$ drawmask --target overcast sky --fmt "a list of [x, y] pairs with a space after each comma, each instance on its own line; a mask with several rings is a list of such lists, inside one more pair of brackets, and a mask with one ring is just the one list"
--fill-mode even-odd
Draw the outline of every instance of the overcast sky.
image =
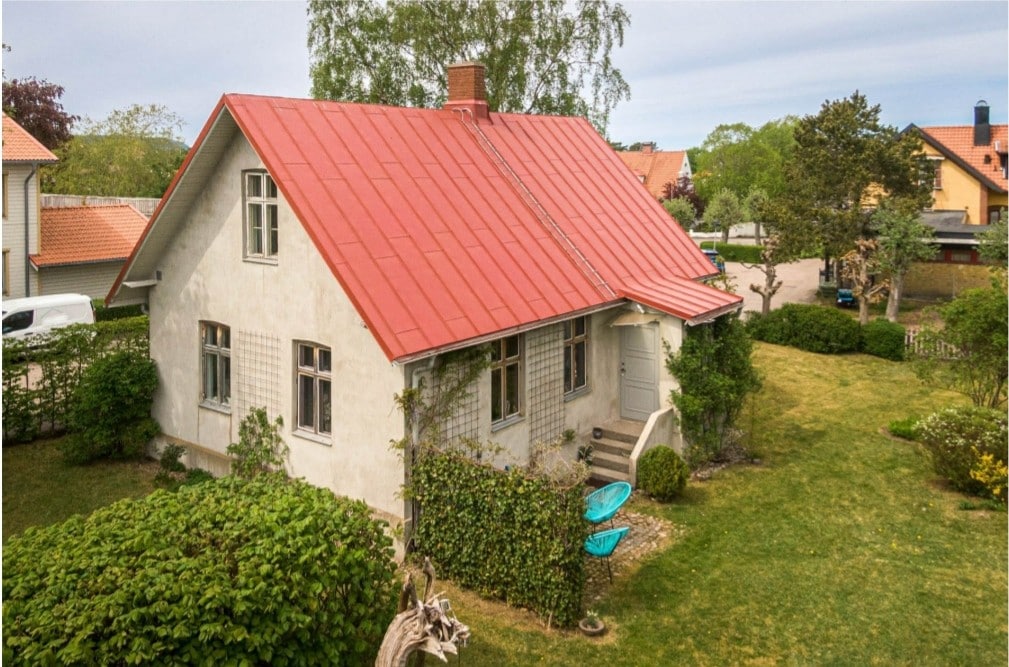
[[[882, 121], [901, 128], [912, 122], [920, 126], [971, 124], [975, 101], [985, 98], [991, 107], [991, 122], [1006, 123], [1009, 104], [1009, 2], [995, 0], [988, 2], [623, 2], [632, 19], [624, 44], [613, 56], [632, 89], [632, 99], [621, 103], [612, 115], [609, 138], [627, 143], [652, 139], [662, 150], [695, 147], [720, 123], [744, 122], [754, 126], [788, 115], [816, 114], [824, 101], [846, 97], [857, 89], [882, 108]], [[2, 0], [2, 36], [13, 51], [2, 54], [5, 79], [35, 76], [66, 87], [63, 104], [67, 112], [97, 120], [135, 103], [164, 105], [184, 119], [183, 138], [191, 144], [222, 93], [236, 92], [305, 97], [309, 92], [306, 4], [294, 1], [164, 2], [31, 2]]]

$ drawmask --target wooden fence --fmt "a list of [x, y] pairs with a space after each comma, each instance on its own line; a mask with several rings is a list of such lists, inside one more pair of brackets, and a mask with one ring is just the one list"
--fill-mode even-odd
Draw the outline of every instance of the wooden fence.
[[49, 208], [87, 206], [105, 206], [121, 204], [130, 204], [148, 219], [152, 216], [160, 200], [159, 198], [118, 197], [104, 196], [95, 196], [52, 194], [43, 193], [41, 204], [43, 208]]
[[936, 357], [942, 359], [951, 359], [958, 356], [959, 352], [955, 347], [942, 341], [929, 341], [922, 339], [919, 335], [921, 330], [916, 327], [907, 327], [905, 331], [905, 349], [908, 356], [923, 356]]

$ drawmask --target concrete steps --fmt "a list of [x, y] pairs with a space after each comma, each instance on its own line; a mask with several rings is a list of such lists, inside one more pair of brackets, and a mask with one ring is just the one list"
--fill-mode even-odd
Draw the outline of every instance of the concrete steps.
[[630, 481], [629, 466], [629, 458], [644, 427], [643, 423], [624, 420], [615, 420], [594, 428], [591, 440], [592, 450], [592, 462], [590, 466], [590, 483], [605, 484], [617, 481]]

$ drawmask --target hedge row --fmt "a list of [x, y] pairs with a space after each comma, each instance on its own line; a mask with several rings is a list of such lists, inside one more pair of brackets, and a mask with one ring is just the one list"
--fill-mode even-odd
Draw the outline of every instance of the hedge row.
[[56, 330], [39, 347], [32, 347], [23, 339], [3, 339], [3, 441], [30, 441], [46, 430], [59, 431], [65, 428], [72, 395], [87, 368], [96, 360], [120, 351], [135, 352], [144, 356], [149, 355], [148, 317], [142, 316], [97, 323], [93, 325], [76, 325]]
[[905, 342], [905, 329], [900, 325], [880, 318], [863, 326], [847, 314], [834, 308], [808, 304], [785, 304], [780, 308], [772, 311], [766, 315], [751, 313], [746, 323], [747, 331], [753, 339], [770, 343], [789, 346], [816, 353], [835, 354], [862, 352], [894, 361], [904, 360]]
[[430, 556], [440, 572], [465, 587], [478, 591], [482, 595], [531, 609], [563, 627], [573, 626], [579, 620], [585, 579], [583, 546], [587, 533], [582, 485], [560, 488], [545, 479], [530, 477], [520, 470], [502, 471], [475, 462], [461, 454], [429, 452], [422, 456], [413, 469], [412, 496], [421, 506], [415, 539], [419, 554]]
[[344, 499], [306, 483], [265, 474], [250, 482], [233, 477], [181, 488], [177, 492], [157, 491], [143, 499], [121, 501], [93, 513], [11, 538], [3, 550], [3, 663], [14, 665], [244, 664], [301, 665], [359, 665], [373, 662], [387, 625], [396, 611], [392, 543], [363, 502]]

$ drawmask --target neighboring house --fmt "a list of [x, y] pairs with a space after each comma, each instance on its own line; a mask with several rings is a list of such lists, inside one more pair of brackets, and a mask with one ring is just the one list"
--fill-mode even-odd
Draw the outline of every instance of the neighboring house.
[[39, 293], [44, 295], [71, 292], [86, 294], [94, 298], [105, 298], [149, 220], [130, 204], [104, 206], [48, 207], [41, 208], [41, 238], [40, 251], [30, 256], [31, 264], [38, 274]]
[[434, 371], [459, 351], [486, 345], [493, 362], [442, 427], [446, 435], [499, 443], [498, 465], [527, 464], [531, 445], [556, 439], [569, 427], [581, 435], [613, 419], [635, 420], [642, 430], [633, 458], [657, 441], [680, 445], [668, 397], [675, 384], [664, 367], [664, 344], [678, 350], [686, 328], [740, 308], [741, 298], [702, 283], [716, 272], [710, 262], [631, 174], [586, 119], [488, 112], [481, 64], [467, 63], [449, 67], [449, 101], [439, 110], [228, 94], [218, 103], [109, 294], [109, 303], [148, 301], [151, 355], [160, 370], [154, 412], [166, 441], [186, 446], [188, 463], [222, 472], [227, 469], [226, 446], [238, 440], [239, 423], [256, 406], [282, 418], [290, 473], [341, 494], [362, 499], [394, 520], [407, 520], [409, 509], [400, 495], [408, 458], [389, 444], [406, 436], [406, 422], [393, 397], [436, 380]]
[[618, 156], [632, 171], [645, 186], [654, 198], [661, 200], [667, 198], [669, 188], [675, 185], [678, 180], [683, 177], [691, 178], [692, 172], [686, 151], [660, 151], [654, 150], [654, 143], [643, 143], [640, 151], [617, 151]]
[[29, 256], [39, 251], [39, 166], [57, 162], [56, 156], [4, 113], [2, 131], [2, 291], [4, 298], [16, 298], [38, 295], [38, 274], [30, 267]]
[[923, 213], [922, 221], [934, 230], [937, 249], [935, 259], [931, 262], [914, 267], [906, 278], [905, 293], [910, 296], [929, 297], [949, 297], [957, 294], [965, 288], [988, 285], [988, 272], [977, 251], [977, 236], [988, 230], [991, 223], [998, 221], [1009, 203], [1009, 177], [1007, 173], [1007, 152], [1009, 140], [1009, 126], [990, 124], [989, 108], [986, 102], [980, 101], [974, 108], [974, 125], [918, 127], [912, 124], [905, 131], [913, 131], [922, 139], [924, 152], [935, 165], [932, 209]]

